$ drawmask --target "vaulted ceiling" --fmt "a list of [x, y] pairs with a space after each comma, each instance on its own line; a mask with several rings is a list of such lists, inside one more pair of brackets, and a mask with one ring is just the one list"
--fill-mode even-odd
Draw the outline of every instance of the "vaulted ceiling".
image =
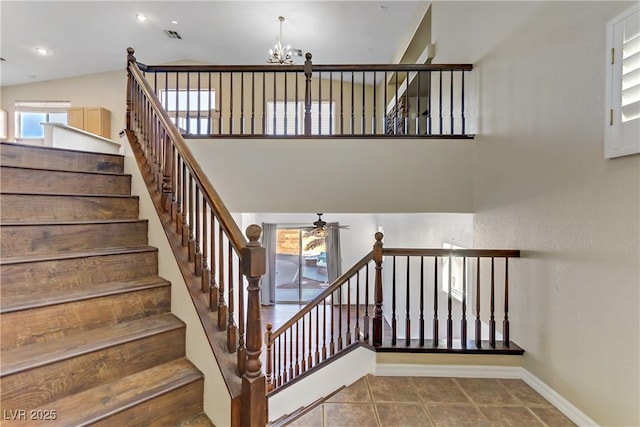
[[[0, 5], [1, 56], [0, 85], [4, 86], [115, 70], [124, 68], [127, 47], [133, 47], [140, 63], [161, 64], [187, 60], [215, 64], [264, 64], [269, 50], [275, 42], [279, 29], [278, 15], [284, 16], [283, 41], [304, 52], [311, 52], [315, 63], [329, 64], [348, 63], [388, 63], [396, 61], [409, 41], [429, 4], [425, 1], [192, 1], [183, 0], [163, 1], [21, 1], [1, 0]], [[167, 37], [165, 29], [179, 33], [181, 39]], [[40, 46], [50, 51], [47, 55], [39, 55], [36, 51]], [[146, 22], [139, 22], [135, 16], [141, 13], [147, 16]], [[298, 58], [297, 63], [303, 63], [303, 58]]]

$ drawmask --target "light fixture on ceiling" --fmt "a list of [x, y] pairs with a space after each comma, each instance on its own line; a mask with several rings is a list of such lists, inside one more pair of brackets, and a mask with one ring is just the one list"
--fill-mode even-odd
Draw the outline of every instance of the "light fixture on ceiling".
[[136, 15], [136, 19], [140, 22], [145, 22], [147, 19], [146, 15], [142, 14], [143, 13], [139, 13]]
[[276, 40], [276, 45], [275, 43], [274, 48], [269, 50], [269, 57], [267, 60], [268, 63], [286, 64], [290, 65], [293, 64], [293, 53], [290, 45], [283, 46], [282, 41], [282, 25], [285, 20], [284, 16], [279, 16], [278, 19], [280, 23], [279, 36]]
[[47, 49], [42, 47], [38, 47], [34, 50], [39, 54], [43, 56], [45, 56], [49, 54], [51, 52]]

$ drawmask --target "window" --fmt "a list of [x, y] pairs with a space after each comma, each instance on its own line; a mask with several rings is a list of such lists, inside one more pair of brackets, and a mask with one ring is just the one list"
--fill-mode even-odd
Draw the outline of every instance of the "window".
[[212, 133], [212, 114], [215, 109], [215, 91], [199, 90], [178, 90], [170, 89], [160, 91], [160, 102], [168, 113], [173, 123], [179, 128], [182, 133], [199, 135]]
[[15, 135], [16, 139], [44, 139], [44, 129], [41, 123], [56, 123], [67, 124], [67, 110], [70, 106], [70, 102], [66, 101], [17, 101], [15, 104]]
[[[465, 272], [463, 266], [463, 257], [452, 257], [443, 257], [442, 276], [442, 291], [448, 294], [449, 290], [449, 282], [451, 282], [451, 293], [453, 297], [461, 301], [463, 294], [463, 283]], [[443, 243], [443, 249], [465, 249], [462, 247], [447, 243]], [[467, 292], [468, 290], [468, 282], [467, 284]]]
[[610, 158], [633, 154], [640, 153], [640, 6], [636, 5], [608, 23], [607, 32], [608, 62], [606, 72], [606, 104], [605, 157]]
[[[304, 135], [304, 103], [292, 101], [277, 101], [267, 104], [267, 134], [274, 135]], [[334, 133], [333, 118], [335, 111], [335, 102], [324, 101], [320, 102], [312, 102], [311, 109], [311, 135], [330, 135]]]

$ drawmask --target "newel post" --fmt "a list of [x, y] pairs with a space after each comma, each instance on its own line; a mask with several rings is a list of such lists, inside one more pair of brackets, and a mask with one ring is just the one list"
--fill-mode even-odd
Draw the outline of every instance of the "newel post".
[[245, 371], [242, 381], [242, 426], [265, 426], [267, 421], [266, 392], [265, 376], [262, 370], [261, 356], [262, 342], [262, 332], [260, 298], [260, 280], [266, 271], [266, 252], [259, 242], [262, 231], [258, 225], [253, 224], [247, 228], [246, 233], [249, 242], [242, 252], [242, 269], [248, 283], [247, 292], [246, 345], [247, 358]]
[[132, 88], [132, 80], [133, 78], [129, 69], [130, 63], [135, 63], [136, 61], [134, 54], [135, 53], [133, 48], [129, 47], [127, 50], [127, 71], [128, 79], [127, 77], [126, 98], [126, 112], [125, 121], [126, 129], [131, 130], [131, 116], [133, 101]]
[[382, 345], [383, 327], [383, 312], [382, 308], [383, 298], [382, 277], [383, 245], [382, 240], [384, 235], [380, 232], [376, 232], [375, 237], [376, 241], [373, 247], [373, 259], [375, 263], [375, 281], [374, 298], [375, 306], [372, 329], [373, 334], [372, 343], [373, 347]]
[[311, 135], [311, 102], [312, 104], [311, 95], [311, 86], [312, 68], [311, 53], [307, 52], [305, 56], [306, 59], [304, 64], [305, 84], [304, 117], [304, 135], [307, 136]]

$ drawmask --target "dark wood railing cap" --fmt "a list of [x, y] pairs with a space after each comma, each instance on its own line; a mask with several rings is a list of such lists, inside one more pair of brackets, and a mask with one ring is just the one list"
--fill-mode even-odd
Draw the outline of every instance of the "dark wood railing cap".
[[249, 241], [246, 246], [260, 246], [259, 240], [261, 236], [262, 232], [262, 230], [260, 226], [256, 224], [252, 224], [247, 227], [245, 234], [249, 240]]

